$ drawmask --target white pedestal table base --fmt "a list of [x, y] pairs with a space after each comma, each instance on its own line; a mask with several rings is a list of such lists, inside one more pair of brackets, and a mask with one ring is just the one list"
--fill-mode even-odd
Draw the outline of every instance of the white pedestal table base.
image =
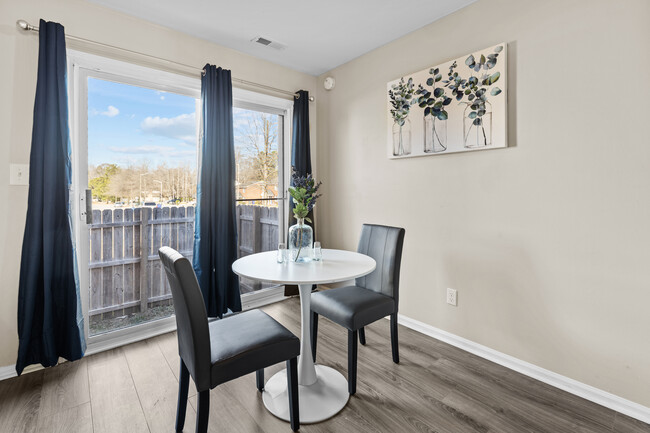
[[[279, 284], [299, 284], [301, 310], [301, 325], [300, 354], [297, 367], [299, 400], [300, 423], [305, 424], [323, 421], [333, 416], [343, 409], [349, 400], [348, 383], [344, 376], [332, 368], [320, 365], [314, 365], [311, 351], [310, 318], [311, 289], [313, 284], [346, 281], [371, 273], [376, 268], [376, 262], [370, 257], [354, 252], [325, 249], [322, 261], [307, 263], [295, 263], [277, 264], [275, 251], [254, 254], [238, 259], [231, 267], [237, 275], [256, 280]], [[266, 384], [263, 394], [263, 401], [267, 409], [278, 418], [289, 421], [289, 406], [286, 371], [275, 374]]]
[[[333, 416], [342, 410], [348, 402], [349, 397], [347, 381], [343, 375], [334, 369], [323, 365], [315, 365], [317, 379], [315, 383], [305, 386], [299, 384], [299, 415], [301, 424], [317, 423], [325, 420]], [[274, 415], [282, 420], [289, 421], [289, 403], [287, 385], [286, 369], [282, 369], [267, 381], [263, 394], [263, 402], [267, 409]]]

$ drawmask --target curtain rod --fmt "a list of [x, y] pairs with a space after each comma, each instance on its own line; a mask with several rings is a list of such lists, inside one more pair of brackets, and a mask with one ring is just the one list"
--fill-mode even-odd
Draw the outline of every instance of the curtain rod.
[[[203, 74], [205, 73], [203, 69], [200, 69], [193, 66], [170, 60], [152, 55], [131, 50], [104, 43], [98, 42], [83, 38], [70, 35], [64, 36], [68, 39], [85, 43], [97, 45], [146, 57], [171, 64], [194, 70], [195, 72]], [[255, 87], [282, 94], [299, 98], [299, 94], [270, 86], [232, 77], [232, 81], [241, 84], [248, 86]], [[17, 26], [24, 31], [30, 31], [39, 32], [39, 27], [30, 24], [26, 21], [21, 19], [16, 22]], [[312, 102], [316, 99], [311, 95], [308, 100]]]

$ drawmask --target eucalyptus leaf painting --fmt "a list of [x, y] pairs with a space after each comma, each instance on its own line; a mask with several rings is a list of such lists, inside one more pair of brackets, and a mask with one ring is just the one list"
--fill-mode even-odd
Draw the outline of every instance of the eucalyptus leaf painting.
[[388, 113], [387, 140], [389, 158], [395, 159], [507, 147], [507, 47], [504, 42], [397, 79], [387, 84]]

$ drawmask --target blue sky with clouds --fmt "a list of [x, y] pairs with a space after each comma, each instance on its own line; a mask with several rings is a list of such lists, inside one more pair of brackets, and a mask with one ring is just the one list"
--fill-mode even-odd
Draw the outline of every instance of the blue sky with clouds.
[[163, 162], [172, 167], [183, 165], [196, 166], [196, 114], [195, 99], [186, 96], [92, 78], [88, 78], [88, 156], [89, 164], [115, 163], [121, 166], [148, 162], [152, 168]]
[[[88, 165], [99, 165], [103, 163], [114, 163], [124, 167], [133, 164], [137, 165], [146, 162], [153, 168], [164, 162], [170, 167], [183, 166], [196, 167], [197, 158], [196, 99], [187, 96], [93, 78], [88, 78]], [[233, 109], [233, 123], [236, 147], [244, 154], [248, 153], [240, 138], [250, 134], [250, 122], [255, 115], [253, 111], [237, 108]], [[276, 123], [279, 116], [272, 116]]]

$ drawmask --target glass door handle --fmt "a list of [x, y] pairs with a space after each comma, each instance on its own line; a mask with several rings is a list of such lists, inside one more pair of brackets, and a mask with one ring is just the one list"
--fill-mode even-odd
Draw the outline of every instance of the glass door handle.
[[92, 189], [86, 189], [80, 196], [80, 210], [81, 208], [80, 216], [82, 221], [89, 225], [92, 224]]

